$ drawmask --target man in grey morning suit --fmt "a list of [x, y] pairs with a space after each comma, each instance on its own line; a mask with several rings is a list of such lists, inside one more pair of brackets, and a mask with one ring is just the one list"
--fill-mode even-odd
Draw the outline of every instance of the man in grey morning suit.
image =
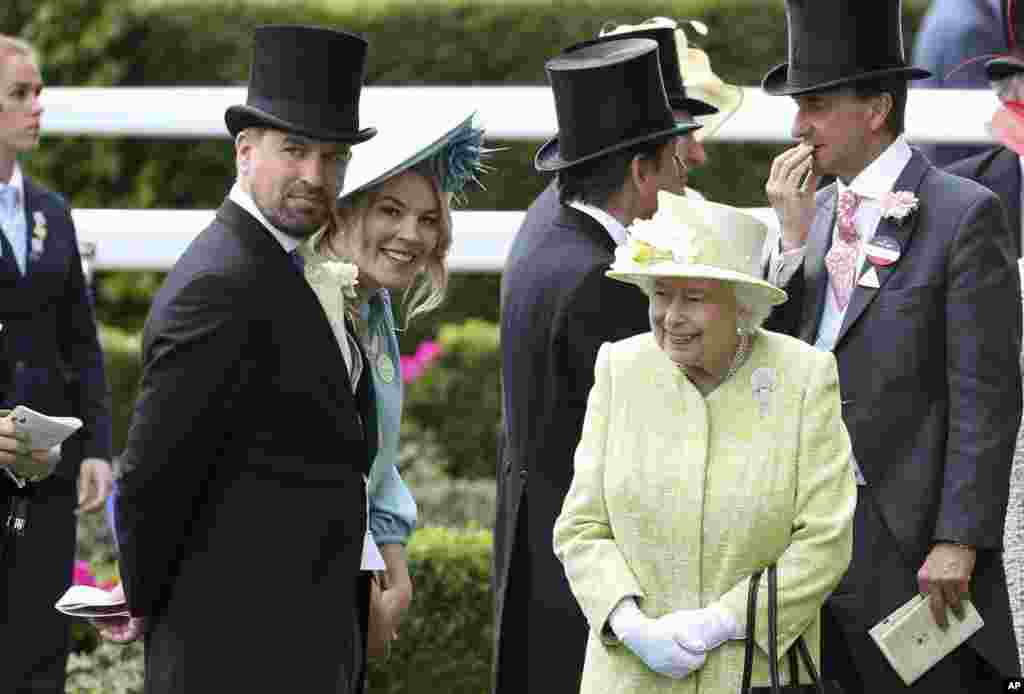
[[[799, 108], [792, 132], [802, 143], [775, 158], [766, 190], [782, 225], [781, 247], [774, 247], [767, 275], [791, 295], [766, 326], [835, 352], [846, 421], [852, 440], [859, 485], [852, 566], [823, 609], [823, 671], [850, 691], [903, 691], [905, 686], [866, 632], [918, 592], [927, 594], [937, 623], [955, 620], [967, 591], [987, 624], [913, 684], [911, 691], [980, 691], [1020, 672], [1000, 554], [1010, 469], [1021, 412], [1021, 389], [1017, 374], [1021, 335], [1019, 283], [1004, 210], [992, 191], [936, 169], [902, 137], [908, 81], [928, 74], [903, 62], [899, 3], [886, 0], [840, 0], [830, 3], [788, 0], [791, 60], [767, 74], [762, 87], [771, 94], [793, 96]], [[814, 194], [823, 174], [836, 175], [837, 182]]]

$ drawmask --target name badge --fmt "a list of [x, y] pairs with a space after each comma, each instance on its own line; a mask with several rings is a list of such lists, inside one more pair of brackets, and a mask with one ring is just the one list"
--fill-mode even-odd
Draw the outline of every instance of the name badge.
[[391, 358], [387, 353], [381, 353], [377, 359], [377, 368], [380, 376], [384, 383], [391, 384], [395, 377], [395, 367]]
[[878, 267], [885, 267], [893, 264], [901, 257], [901, 248], [899, 243], [894, 239], [883, 236], [881, 237], [875, 237], [865, 248], [867, 259], [874, 265]]

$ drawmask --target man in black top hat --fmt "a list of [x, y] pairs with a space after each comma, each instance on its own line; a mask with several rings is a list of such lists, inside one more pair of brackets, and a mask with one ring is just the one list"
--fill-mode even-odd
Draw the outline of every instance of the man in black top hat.
[[[685, 172], [675, 155], [678, 138], [690, 138], [698, 123], [674, 117], [659, 68], [658, 44], [654, 40], [631, 38], [586, 43], [546, 62], [555, 101], [559, 134], [539, 149], [534, 162], [539, 171], [556, 173], [557, 179], [532, 204], [510, 250], [502, 281], [502, 317], [504, 446], [498, 472], [498, 502], [495, 542], [496, 642], [494, 691], [503, 694], [526, 692], [578, 692], [589, 630], [552, 548], [553, 526], [572, 478], [573, 454], [579, 439], [599, 345], [647, 331], [645, 298], [604, 277], [618, 244], [624, 242], [627, 224], [655, 214], [659, 189], [682, 193]], [[672, 95], [685, 100], [681, 82]]]
[[225, 121], [235, 140], [238, 179], [212, 222], [177, 261], [153, 302], [143, 336], [144, 373], [123, 459], [124, 470], [117, 516], [123, 581], [132, 616], [145, 619], [146, 694], [214, 692], [317, 692], [336, 694], [360, 691], [364, 656], [357, 626], [358, 577], [367, 519], [364, 481], [377, 446], [372, 389], [364, 376], [353, 393], [346, 364], [321, 305], [303, 277], [295, 248], [327, 221], [352, 144], [370, 139], [376, 130], [358, 128], [358, 106], [367, 50], [364, 39], [324, 28], [273, 26], [256, 29], [247, 104], [229, 107]]
[[1019, 105], [1024, 99], [1024, 30], [1024, 14], [1015, 0], [1002, 0], [1002, 15], [1008, 55], [988, 61], [985, 66], [986, 74], [1004, 105], [997, 112], [990, 126], [992, 133], [1002, 144], [949, 165], [946, 169], [951, 173], [977, 181], [997, 194], [1006, 208], [1016, 258], [1022, 255], [1022, 158], [1024, 152], [1024, 114]]
[[[716, 106], [689, 96], [684, 85], [684, 79], [678, 47], [676, 33], [681, 31], [673, 20], [657, 18], [639, 25], [621, 26], [600, 35], [596, 39], [577, 44], [566, 50], [574, 50], [582, 47], [625, 38], [647, 38], [657, 42], [660, 69], [667, 96], [675, 118], [681, 122], [690, 121], [697, 117], [713, 115], [720, 111]], [[702, 143], [697, 137], [696, 130], [694, 135], [677, 138], [677, 154], [683, 170], [679, 189], [671, 191], [682, 195], [688, 188], [688, 172], [706, 163], [707, 155]]]
[[[867, 631], [918, 593], [926, 594], [934, 620], [942, 627], [958, 619], [968, 592], [986, 626], [912, 684], [912, 691], [985, 691], [975, 685], [1020, 673], [1000, 555], [1010, 469], [1021, 412], [1021, 388], [1017, 374], [1021, 343], [1020, 290], [1004, 209], [992, 191], [934, 168], [902, 135], [908, 80], [928, 74], [904, 64], [899, 3], [891, 0], [787, 1], [790, 61], [767, 73], [762, 87], [771, 94], [792, 96], [799, 107], [792, 133], [802, 142], [774, 160], [766, 189], [782, 226], [781, 247], [774, 248], [768, 275], [791, 295], [768, 325], [832, 352], [837, 358], [846, 424], [852, 439], [858, 494], [852, 564], [823, 610], [823, 651], [825, 676], [839, 679], [848, 692], [904, 690], [904, 685]], [[820, 175], [836, 175], [836, 183], [814, 193]]]

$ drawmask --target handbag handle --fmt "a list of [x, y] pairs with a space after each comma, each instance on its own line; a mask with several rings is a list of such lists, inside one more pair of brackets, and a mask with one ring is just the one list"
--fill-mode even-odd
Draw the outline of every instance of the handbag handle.
[[[782, 690], [779, 678], [777, 645], [778, 639], [777, 572], [776, 565], [772, 564], [768, 569], [768, 586], [769, 674], [772, 694], [780, 694]], [[751, 684], [754, 648], [757, 590], [762, 571], [758, 571], [751, 576], [747, 607], [747, 629], [744, 660], [744, 667], [740, 692], [746, 694], [751, 691]], [[788, 661], [790, 673], [790, 683], [795, 686], [799, 686], [799, 670], [797, 659], [798, 653], [810, 676], [812, 683], [819, 694], [827, 693], [815, 667], [802, 634], [796, 640], [793, 646], [788, 652]]]
[[757, 591], [762, 572], [757, 570], [750, 578], [747, 605], [747, 621], [744, 660], [744, 666], [741, 683], [740, 694], [746, 694], [750, 691], [752, 672], [756, 611]]

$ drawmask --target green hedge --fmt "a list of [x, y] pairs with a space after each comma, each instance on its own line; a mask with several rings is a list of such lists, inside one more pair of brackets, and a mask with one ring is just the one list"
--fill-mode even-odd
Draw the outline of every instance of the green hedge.
[[[370, 691], [376, 694], [483, 694], [489, 688], [492, 641], [492, 619], [490, 587], [491, 559], [491, 537], [488, 531], [472, 529], [425, 528], [415, 532], [409, 546], [410, 569], [414, 585], [414, 599], [388, 662], [372, 664], [369, 675]], [[72, 694], [141, 694], [142, 650], [140, 643], [125, 648], [105, 643], [90, 652], [73, 654], [69, 662], [67, 693]], [[80, 546], [80, 557], [108, 557], [106, 547]], [[97, 523], [97, 516], [83, 520], [86, 538], [102, 537], [102, 529], [89, 528]], [[83, 622], [77, 622], [80, 632], [92, 629]]]
[[101, 324], [99, 333], [104, 354], [107, 380], [110, 387], [112, 411], [112, 437], [114, 454], [119, 454], [124, 448], [141, 375], [140, 334], [127, 332], [118, 328]]
[[440, 358], [406, 389], [402, 427], [403, 437], [421, 438], [437, 447], [442, 464], [449, 476], [463, 478], [494, 477], [498, 437], [501, 425], [501, 360], [498, 345], [498, 326], [490, 322], [472, 319], [461, 324], [441, 326], [438, 342], [442, 352]]
[[[126, 0], [5, 0], [0, 9], [0, 31], [22, 35], [36, 43], [43, 53], [46, 83], [59, 86], [218, 85], [244, 84], [247, 76], [252, 27], [267, 22], [329, 24], [366, 35], [370, 42], [368, 85], [443, 85], [546, 84], [543, 62], [569, 44], [594, 37], [604, 21], [636, 22], [655, 15], [702, 19], [712, 28], [708, 38], [691, 37], [709, 53], [718, 74], [737, 84], [756, 85], [769, 67], [785, 59], [786, 46], [783, 0], [578, 0], [546, 3], [533, 0], [477, 0], [357, 2], [130, 2]], [[46, 139], [42, 147], [25, 160], [29, 172], [66, 194], [77, 207], [208, 208], [220, 203], [234, 174], [231, 146], [227, 140], [176, 141], [63, 137]], [[713, 199], [737, 205], [764, 205], [763, 182], [778, 145], [709, 144], [710, 163], [692, 176], [694, 186]], [[496, 143], [510, 148], [495, 157], [496, 171], [485, 178], [488, 190], [474, 193], [469, 201], [475, 209], [524, 209], [547, 182], [530, 165], [539, 142]], [[104, 320], [136, 331], [140, 327], [153, 279], [134, 275], [101, 275], [100, 314]], [[410, 349], [439, 323], [460, 320], [468, 311], [462, 305], [479, 306], [478, 292], [455, 290], [447, 309], [412, 327]], [[909, 47], [927, 1], [904, 1], [905, 31]], [[493, 300], [479, 317], [494, 321], [497, 291], [484, 283], [486, 297]]]
[[[588, 0], [549, 3], [469, 1], [366, 3], [291, 2], [278, 7], [243, 2], [130, 4], [123, 0], [11, 0], [0, 11], [0, 31], [20, 34], [35, 42], [43, 53], [45, 78], [51, 86], [245, 84], [253, 26], [269, 22], [332, 24], [365, 35], [370, 41], [368, 85], [445, 85], [546, 84], [543, 62], [570, 44], [594, 37], [606, 19], [633, 22], [652, 16], [699, 17], [712, 28], [708, 38], [692, 37], [709, 52], [717, 73], [737, 84], [756, 85], [768, 68], [786, 58], [785, 8], [780, 0], [636, 0], [616, 3]], [[50, 139], [28, 160], [29, 170], [68, 195], [76, 206], [139, 207], [212, 207], [220, 202], [233, 175], [233, 158], [228, 140], [190, 142], [75, 137]], [[763, 183], [770, 154], [779, 147], [759, 148], [744, 144], [711, 145], [711, 164], [694, 175], [694, 184], [716, 200], [743, 205], [764, 204]], [[471, 195], [474, 209], [523, 209], [546, 182], [530, 165], [538, 143], [511, 143], [511, 149], [495, 156], [496, 171], [485, 178], [488, 190]], [[926, 2], [904, 2], [908, 46]]]
[[413, 603], [388, 662], [371, 666], [368, 690], [376, 694], [482, 694], [489, 689], [493, 630], [490, 587], [491, 565], [491, 537], [488, 531], [427, 528], [415, 532], [409, 547], [410, 569], [414, 585]]

